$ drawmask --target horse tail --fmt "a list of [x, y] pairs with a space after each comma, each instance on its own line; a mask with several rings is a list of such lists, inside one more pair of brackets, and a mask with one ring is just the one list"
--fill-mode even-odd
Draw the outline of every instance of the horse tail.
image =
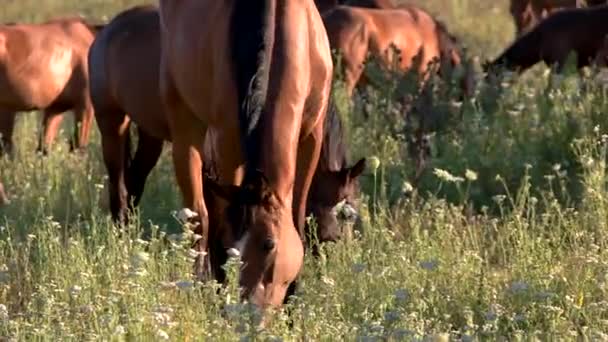
[[484, 66], [485, 71], [491, 71], [487, 69], [493, 69], [503, 67], [511, 71], [518, 71], [520, 72], [529, 68], [541, 60], [541, 52], [543, 35], [542, 24], [532, 30], [526, 33], [519, 38], [497, 58]]
[[254, 155], [260, 152], [259, 142], [255, 141], [260, 120], [263, 113], [267, 96], [270, 72], [272, 50], [274, 45], [275, 9], [275, 0], [238, 0], [233, 2], [230, 37], [231, 41], [231, 53], [233, 76], [236, 82], [238, 102], [238, 116], [241, 132], [241, 142], [246, 161], [258, 159]]

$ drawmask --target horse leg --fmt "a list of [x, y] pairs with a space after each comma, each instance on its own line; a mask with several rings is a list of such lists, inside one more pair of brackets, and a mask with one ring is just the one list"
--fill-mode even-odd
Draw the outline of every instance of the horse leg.
[[124, 114], [106, 112], [102, 114], [98, 115], [98, 125], [101, 135], [102, 150], [104, 162], [108, 173], [109, 181], [109, 194], [111, 215], [114, 221], [125, 223], [127, 216], [127, 192], [125, 176], [126, 160], [127, 160], [129, 151], [127, 147], [130, 121], [128, 117]]
[[62, 121], [64, 116], [62, 112], [46, 109], [43, 114], [43, 128], [40, 134], [39, 138], [39, 142], [37, 150], [38, 152], [42, 152], [45, 156], [47, 154], [49, 149], [54, 141], [57, 135]]
[[12, 155], [13, 151], [13, 142], [12, 137], [14, 129], [16, 114], [15, 112], [0, 112], [0, 157], [5, 154]]
[[75, 119], [74, 122], [74, 133], [70, 143], [70, 151], [79, 150], [84, 149], [88, 143], [92, 124], [94, 115], [94, 110], [92, 105], [89, 100], [86, 100], [84, 104], [78, 105], [74, 110]]
[[294, 213], [294, 220], [302, 241], [306, 241], [305, 227], [307, 198], [314, 174], [319, 160], [323, 136], [323, 123], [319, 123], [307, 137], [300, 141], [297, 157], [296, 172], [296, 180], [295, 180], [293, 209]]
[[135, 155], [128, 170], [127, 184], [128, 196], [129, 194], [128, 203], [131, 206], [136, 207], [139, 203], [144, 190], [145, 183], [148, 176], [151, 171], [157, 163], [162, 152], [163, 140], [151, 136], [139, 128], [138, 133], [139, 136], [137, 150]]
[[164, 96], [164, 102], [166, 106], [170, 128], [173, 139], [172, 153], [175, 173], [178, 185], [181, 191], [184, 206], [198, 214], [198, 224], [194, 231], [203, 237], [196, 242], [194, 248], [200, 253], [195, 262], [194, 271], [198, 279], [208, 279], [211, 272], [209, 258], [205, 256], [209, 249], [209, 221], [208, 212], [203, 197], [203, 185], [202, 180], [204, 139], [207, 128], [183, 102], [172, 85], [170, 78], [161, 76], [161, 92]]

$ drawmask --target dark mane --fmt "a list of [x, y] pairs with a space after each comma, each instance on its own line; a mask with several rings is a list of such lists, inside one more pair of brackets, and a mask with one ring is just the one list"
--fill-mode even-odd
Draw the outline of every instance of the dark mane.
[[238, 106], [238, 116], [241, 132], [241, 141], [246, 163], [255, 162], [259, 159], [257, 155], [260, 150], [259, 127], [267, 97], [272, 47], [274, 43], [274, 31], [267, 28], [272, 25], [271, 20], [274, 15], [273, 0], [235, 0], [231, 20], [230, 38], [231, 42], [231, 54], [233, 73], [237, 88]]
[[347, 157], [348, 151], [344, 136], [344, 127], [339, 113], [332, 99], [330, 101], [324, 125], [324, 138], [318, 167], [325, 170], [334, 171], [338, 171], [347, 165]]

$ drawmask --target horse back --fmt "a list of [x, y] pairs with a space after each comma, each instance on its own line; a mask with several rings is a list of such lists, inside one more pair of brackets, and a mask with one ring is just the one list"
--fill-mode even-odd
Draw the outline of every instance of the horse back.
[[22, 110], [46, 108], [58, 102], [70, 101], [70, 97], [74, 96], [83, 97], [86, 89], [86, 57], [89, 46], [93, 39], [91, 32], [85, 26], [74, 21], [54, 21], [42, 24], [17, 24], [0, 26], [0, 105], [3, 109]]

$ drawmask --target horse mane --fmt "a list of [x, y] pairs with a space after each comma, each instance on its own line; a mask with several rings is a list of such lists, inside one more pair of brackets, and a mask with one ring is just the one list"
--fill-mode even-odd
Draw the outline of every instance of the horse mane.
[[270, 21], [274, 15], [273, 0], [236, 0], [234, 4], [231, 20], [230, 34], [232, 67], [237, 89], [238, 105], [238, 116], [241, 133], [241, 142], [246, 163], [258, 160], [261, 142], [259, 138], [259, 125], [267, 98], [272, 47], [274, 43], [274, 30], [269, 28], [274, 24]]
[[344, 135], [344, 126], [336, 106], [333, 100], [333, 96], [331, 96], [324, 124], [324, 135], [319, 162], [319, 167], [322, 169], [332, 171], [338, 171], [347, 165], [347, 157], [348, 151]]

